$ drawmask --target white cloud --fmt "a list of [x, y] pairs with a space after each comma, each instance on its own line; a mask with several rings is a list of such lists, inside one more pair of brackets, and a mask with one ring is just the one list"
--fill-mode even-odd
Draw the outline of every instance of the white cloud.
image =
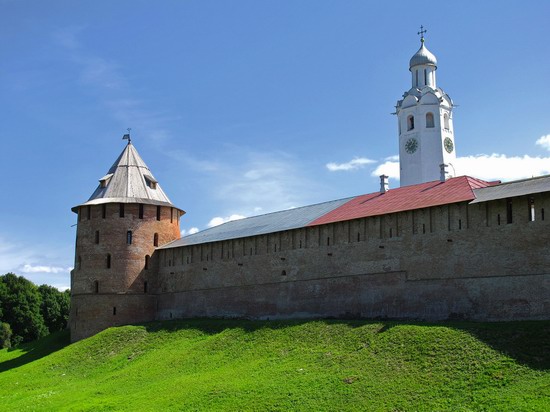
[[467, 175], [487, 180], [494, 180], [498, 179], [504, 181], [514, 180], [547, 174], [550, 174], [550, 157], [532, 157], [527, 155], [509, 157], [502, 154], [494, 154], [488, 155], [483, 154], [474, 156], [458, 157], [454, 165], [457, 176], [462, 175]]
[[197, 227], [193, 227], [188, 230], [184, 229], [181, 230], [181, 237], [194, 234], [199, 232], [200, 231]]
[[74, 268], [70, 267], [62, 267], [42, 265], [37, 265], [25, 264], [19, 268], [19, 272], [27, 274], [28, 273], [55, 273], [53, 274], [62, 273], [68, 273]]
[[222, 151], [224, 156], [208, 160], [217, 166], [209, 170], [203, 169], [202, 173], [208, 181], [205, 185], [213, 198], [224, 206], [217, 216], [226, 216], [233, 215], [248, 216], [280, 210], [284, 210], [297, 205], [304, 205], [316, 200], [316, 196], [323, 192], [318, 181], [310, 180], [303, 161], [287, 153], [279, 151], [260, 152], [251, 150], [245, 147], [227, 147]]
[[400, 175], [399, 168], [399, 156], [392, 156], [385, 159], [384, 163], [380, 164], [376, 168], [371, 174], [371, 176], [378, 177], [381, 175], [385, 175], [392, 179], [399, 180]]
[[[39, 243], [34, 243], [30, 245], [23, 244], [15, 240], [6, 241], [8, 237], [0, 235], [0, 276], [10, 272], [18, 275], [22, 275], [37, 285], [46, 284], [52, 285], [60, 290], [67, 289], [70, 283], [69, 271], [73, 269], [66, 263], [72, 263], [72, 257], [63, 256], [65, 248], [57, 246], [56, 248], [50, 249], [48, 245], [43, 245]], [[71, 251], [66, 251], [72, 255], [72, 246], [70, 246]], [[54, 264], [48, 263], [40, 263], [43, 262], [54, 262]]]
[[227, 217], [215, 217], [210, 220], [207, 226], [210, 228], [210, 227], [214, 227], [230, 221], [239, 220], [244, 218], [246, 217], [238, 214], [233, 214]]
[[66, 49], [72, 50], [80, 48], [81, 44], [78, 37], [81, 32], [87, 28], [83, 25], [74, 25], [66, 27], [59, 28], [52, 33], [52, 37], [54, 42]]
[[342, 163], [338, 164], [333, 162], [326, 164], [326, 168], [330, 171], [346, 171], [359, 169], [364, 167], [369, 164], [375, 163], [377, 161], [366, 158], [355, 158], [350, 161], [346, 163]]
[[[522, 156], [509, 156], [495, 153], [490, 155], [482, 154], [462, 157], [458, 157], [452, 166], [448, 170], [456, 176], [466, 175], [486, 180], [499, 180], [506, 181], [515, 180], [548, 174], [550, 174], [550, 157], [534, 157], [526, 155]], [[383, 173], [394, 179], [399, 179], [399, 162], [388, 160], [376, 168], [370, 175], [377, 177]]]
[[536, 144], [542, 147], [547, 150], [550, 150], [550, 134], [549, 134], [539, 138], [536, 142]]

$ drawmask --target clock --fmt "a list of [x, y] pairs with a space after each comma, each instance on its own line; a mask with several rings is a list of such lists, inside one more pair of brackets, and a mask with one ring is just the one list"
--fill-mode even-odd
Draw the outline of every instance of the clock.
[[444, 140], [444, 146], [445, 150], [449, 153], [452, 153], [454, 149], [454, 145], [452, 141], [449, 137], [446, 137]]
[[409, 138], [406, 142], [404, 147], [406, 152], [410, 154], [412, 154], [417, 151], [418, 145], [418, 141], [414, 138]]

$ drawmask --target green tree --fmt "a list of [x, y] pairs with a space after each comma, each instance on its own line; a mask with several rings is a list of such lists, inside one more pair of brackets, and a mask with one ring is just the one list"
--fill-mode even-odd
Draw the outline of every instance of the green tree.
[[61, 292], [57, 289], [48, 285], [40, 285], [38, 289], [41, 296], [41, 312], [44, 322], [50, 333], [62, 330], [66, 328], [69, 314], [70, 296], [69, 291]]
[[9, 348], [11, 347], [11, 343], [12, 331], [9, 324], [1, 322], [0, 323], [0, 349]]
[[2, 313], [1, 321], [9, 324], [13, 332], [12, 343], [23, 341], [25, 342], [37, 339], [48, 334], [48, 330], [45, 325], [40, 309], [41, 305], [41, 296], [36, 285], [23, 277], [19, 277], [11, 273], [0, 277], [0, 309]]

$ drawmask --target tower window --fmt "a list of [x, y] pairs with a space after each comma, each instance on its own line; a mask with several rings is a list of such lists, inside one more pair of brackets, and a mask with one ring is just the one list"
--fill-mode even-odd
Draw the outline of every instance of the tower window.
[[449, 129], [450, 131], [449, 122], [449, 117], [447, 113], [445, 113], [443, 117], [444, 123], [444, 129], [448, 131]]
[[154, 235], [154, 239], [153, 244], [156, 248], [157, 247], [159, 242], [159, 238], [158, 233], [155, 233]]
[[96, 281], [94, 281], [94, 293], [97, 294], [99, 293], [99, 283], [96, 279]]
[[157, 206], [156, 218], [159, 222], [161, 219], [161, 207], [159, 206]]
[[148, 282], [146, 281], [144, 281], [144, 293], [147, 294], [148, 292]]
[[130, 245], [132, 244], [132, 231], [127, 231], [127, 244]]
[[77, 259], [77, 267], [78, 269], [82, 269], [82, 259], [80, 255], [79, 255]]
[[407, 119], [407, 130], [409, 131], [414, 129], [414, 117], [415, 116], [409, 115]]
[[113, 315], [116, 315], [116, 307], [113, 307]]
[[95, 231], [95, 244], [99, 244], [99, 231]]
[[111, 267], [111, 256], [112, 255], [108, 254], [106, 260], [106, 266], [109, 270]]
[[415, 83], [416, 88], [418, 85], [418, 70], [415, 70], [415, 81], [416, 79]]
[[119, 206], [119, 217], [124, 218], [125, 214], [125, 208], [123, 203], [120, 203]]
[[426, 128], [434, 128], [434, 117], [433, 113], [430, 112], [426, 114]]
[[330, 237], [327, 237], [327, 246], [330, 246]]
[[149, 269], [149, 263], [150, 257], [151, 256], [147, 255], [146, 254], [145, 259], [144, 269], [147, 270]]
[[531, 221], [535, 221], [535, 211], [534, 198], [532, 197], [531, 196], [528, 200], [528, 220]]
[[149, 188], [154, 190], [157, 189], [157, 183], [158, 183], [152, 176], [148, 175], [144, 175], [144, 177], [146, 181], [146, 183]]
[[143, 219], [144, 213], [144, 206], [143, 204], [139, 204], [139, 219]]
[[103, 204], [102, 207], [102, 218], [105, 219], [106, 217], [106, 204]]
[[170, 223], [173, 223], [173, 208], [170, 208]]
[[427, 85], [427, 71], [428, 70], [424, 69], [424, 85]]
[[509, 224], [513, 223], [512, 203], [512, 200], [510, 199], [508, 200], [507, 201], [507, 224]]

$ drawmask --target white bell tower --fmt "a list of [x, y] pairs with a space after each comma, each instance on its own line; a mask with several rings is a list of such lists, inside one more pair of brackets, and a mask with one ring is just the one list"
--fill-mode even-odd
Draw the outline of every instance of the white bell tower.
[[450, 97], [440, 88], [436, 84], [436, 76], [437, 62], [436, 58], [425, 46], [424, 34], [426, 30], [421, 25], [421, 48], [411, 57], [409, 68], [412, 75], [412, 88], [403, 94], [403, 99], [398, 101], [396, 107], [399, 135], [400, 181], [400, 186], [405, 186], [437, 180], [440, 180], [441, 164], [451, 165], [451, 171], [456, 158], [452, 114], [453, 103]]

